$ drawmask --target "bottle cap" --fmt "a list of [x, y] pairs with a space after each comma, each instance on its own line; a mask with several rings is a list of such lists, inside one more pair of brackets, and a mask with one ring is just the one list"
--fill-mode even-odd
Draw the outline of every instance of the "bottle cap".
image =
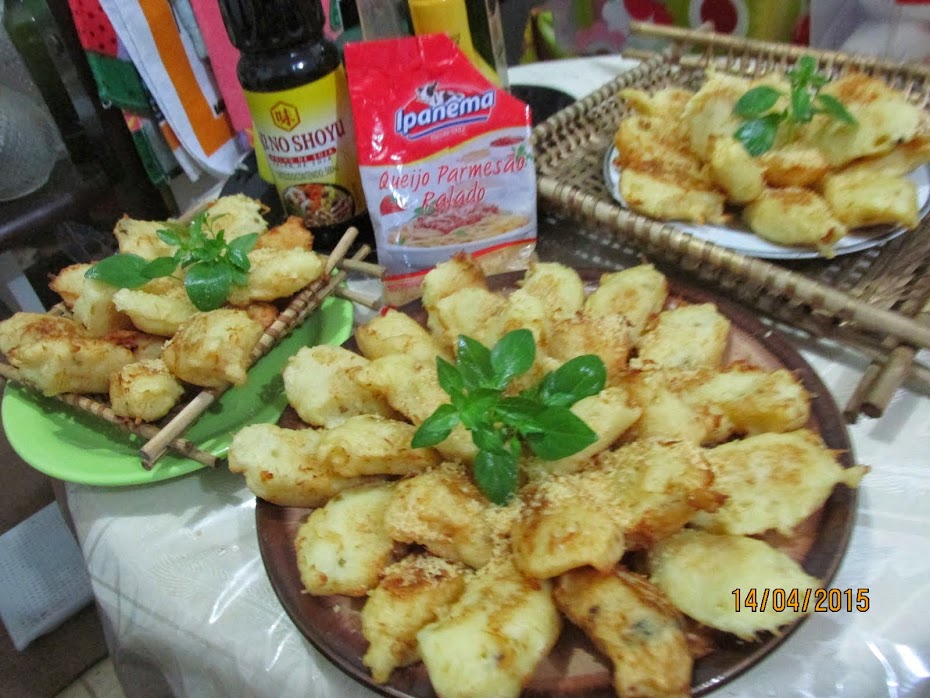
[[222, 17], [231, 41], [235, 47], [244, 52], [265, 52], [283, 49], [320, 40], [323, 36], [325, 19], [321, 3], [317, 0], [221, 0], [219, 4]]

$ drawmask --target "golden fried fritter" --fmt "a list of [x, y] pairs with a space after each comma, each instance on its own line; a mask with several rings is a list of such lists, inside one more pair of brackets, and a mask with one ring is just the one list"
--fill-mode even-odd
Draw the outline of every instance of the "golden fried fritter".
[[391, 354], [405, 354], [419, 361], [435, 363], [435, 357], [442, 354], [448, 361], [452, 357], [425, 328], [408, 314], [390, 308], [355, 329], [356, 342], [362, 355], [372, 360]]
[[182, 323], [177, 332], [167, 343], [163, 352], [163, 360], [174, 375], [185, 382], [204, 387], [218, 388], [228, 384], [241, 385], [247, 380], [247, 372], [251, 364], [251, 352], [265, 330], [243, 310], [219, 309], [213, 311], [197, 313]]
[[299, 249], [310, 251], [313, 247], [313, 235], [305, 226], [302, 219], [296, 216], [290, 216], [282, 223], [259, 236], [254, 249], [272, 249], [283, 250]]
[[166, 415], [177, 403], [184, 392], [184, 388], [175, 378], [161, 359], [152, 359], [129, 364], [110, 376], [109, 393], [112, 411], [117, 415], [144, 421], [155, 421]]
[[311, 347], [304, 347], [288, 359], [283, 372], [284, 388], [289, 402], [303, 421], [312, 426], [325, 427], [336, 427], [355, 415], [378, 415], [391, 418], [397, 414], [382, 395], [359, 383], [355, 377], [361, 368], [370, 363], [367, 359], [340, 346], [318, 345]]
[[362, 633], [370, 644], [362, 659], [363, 663], [370, 668], [373, 680], [379, 683], [387, 682], [394, 668], [410, 665], [420, 660], [416, 635], [426, 625], [436, 620], [464, 591], [466, 567], [426, 554], [411, 554], [386, 568], [377, 587], [370, 592], [360, 615]]
[[742, 217], [751, 230], [762, 238], [781, 245], [815, 247], [825, 256], [832, 256], [834, 244], [847, 234], [847, 228], [837, 218], [824, 199], [811, 190], [793, 187], [782, 189], [767, 189], [761, 196], [750, 203], [743, 209]]
[[113, 302], [116, 308], [130, 318], [133, 325], [145, 332], [170, 338], [176, 333], [183, 322], [198, 312], [188, 295], [182, 280], [168, 277], [150, 283], [139, 289], [119, 289], [113, 296]]
[[351, 477], [367, 475], [405, 475], [421, 472], [439, 463], [439, 454], [431, 448], [412, 448], [410, 444], [417, 427], [410, 424], [370, 414], [361, 414], [349, 418], [337, 426], [323, 431], [318, 453], [319, 459], [333, 472], [344, 477]]
[[49, 396], [65, 393], [108, 393], [110, 375], [136, 360], [131, 350], [119, 343], [105, 337], [91, 337], [81, 325], [72, 319], [41, 314], [19, 312], [0, 323], [0, 349], [6, 356], [10, 364], [19, 369], [26, 381]]
[[630, 324], [632, 341], [637, 341], [651, 316], [661, 311], [668, 297], [668, 280], [652, 264], [643, 264], [619, 271], [603, 274], [599, 280], [598, 287], [586, 298], [583, 308], [584, 315], [597, 316], [620, 314], [625, 317]]
[[636, 365], [686, 369], [719, 367], [728, 345], [730, 322], [712, 303], [684, 304], [658, 313], [639, 339]]
[[584, 284], [577, 271], [565, 265], [553, 262], [532, 262], [523, 277], [518, 283], [519, 287], [544, 302], [550, 317], [556, 320], [572, 318], [582, 309], [585, 297]]
[[227, 242], [243, 235], [254, 233], [264, 233], [267, 229], [267, 223], [262, 215], [266, 208], [261, 202], [242, 194], [234, 194], [219, 198], [210, 204], [207, 210], [207, 216], [209, 224], [205, 229], [207, 233], [218, 234], [221, 229], [224, 233], [224, 238]]
[[714, 490], [726, 496], [726, 502], [715, 512], [701, 512], [693, 519], [697, 525], [713, 532], [740, 535], [758, 534], [772, 529], [789, 536], [794, 528], [822, 505], [838, 483], [855, 488], [867, 470], [863, 465], [844, 469], [818, 435], [808, 430], [799, 430], [781, 434], [760, 434], [724, 444], [704, 452], [714, 474]]
[[68, 309], [72, 309], [82, 291], [85, 273], [92, 265], [88, 263], [82, 263], [80, 264], [73, 264], [63, 268], [56, 274], [52, 275], [49, 285], [50, 289], [61, 297], [63, 302]]
[[509, 510], [499, 508], [489, 502], [473, 483], [467, 471], [460, 464], [444, 463], [438, 467], [399, 482], [387, 508], [385, 525], [392, 538], [398, 541], [422, 545], [433, 554], [477, 568], [487, 563], [500, 543], [500, 537], [509, 530], [509, 521], [493, 522], [490, 513], [494, 510], [501, 510], [500, 519], [506, 519]]
[[[787, 594], [796, 589], [802, 599], [806, 592], [820, 587], [820, 582], [808, 574], [788, 556], [757, 539], [739, 536], [718, 535], [690, 529], [686, 529], [659, 543], [649, 554], [650, 579], [680, 611], [705, 625], [734, 634], [743, 639], [753, 641], [760, 632], [774, 632], [803, 615], [789, 606], [780, 611], [775, 610], [772, 603], [751, 610], [737, 604], [737, 592], [741, 605], [750, 589], [754, 591], [758, 603], [766, 590], [782, 589]], [[808, 612], [814, 608], [811, 602]]]
[[619, 697], [646, 697], [667, 698], [690, 695], [692, 662], [683, 628], [683, 619], [663, 593], [642, 576], [618, 567], [605, 573], [590, 569], [578, 569], [562, 575], [556, 582], [553, 595], [560, 610], [573, 622], [581, 628], [592, 641], [612, 662], [614, 690]]
[[233, 285], [229, 293], [228, 302], [236, 306], [244, 306], [255, 301], [270, 301], [291, 296], [322, 276], [325, 268], [321, 259], [315, 252], [299, 249], [282, 250], [273, 248], [262, 248], [249, 251], [248, 258], [251, 266], [248, 275], [248, 281], [245, 286]]
[[248, 488], [258, 497], [279, 506], [312, 507], [320, 506], [344, 489], [381, 480], [375, 477], [343, 477], [336, 474], [317, 457], [322, 434], [312, 429], [290, 430], [271, 424], [256, 424], [244, 427], [236, 433], [229, 448], [228, 459], [230, 472], [243, 474]]
[[541, 660], [547, 656], [557, 640], [561, 629], [561, 619], [552, 598], [549, 582], [525, 578], [513, 566], [509, 559], [505, 557], [493, 561], [467, 579], [463, 593], [440, 619], [425, 626], [417, 635], [419, 650], [436, 693], [447, 698], [517, 697]]
[[909, 229], [915, 228], [919, 221], [917, 189], [913, 181], [902, 176], [875, 172], [865, 169], [828, 175], [823, 182], [823, 196], [839, 221], [849, 228], [886, 224], [899, 225]]
[[384, 513], [394, 486], [392, 482], [359, 486], [342, 491], [321, 507], [314, 510], [297, 531], [295, 546], [300, 577], [305, 589], [314, 595], [341, 594], [351, 596], [363, 596], [376, 585], [384, 568], [390, 563], [395, 544], [384, 530]]

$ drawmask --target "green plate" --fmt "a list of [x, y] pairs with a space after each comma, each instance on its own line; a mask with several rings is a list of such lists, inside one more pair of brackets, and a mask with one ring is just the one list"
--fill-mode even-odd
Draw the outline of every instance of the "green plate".
[[[10, 444], [20, 457], [37, 470], [59, 479], [84, 484], [104, 486], [120, 486], [144, 484], [174, 478], [205, 467], [200, 463], [169, 453], [162, 457], [150, 471], [141, 466], [139, 452], [144, 440], [56, 400], [44, 397], [32, 390], [8, 384], [5, 390], [1, 410], [3, 426]], [[236, 431], [247, 424], [275, 422], [288, 404], [283, 387], [282, 370], [287, 359], [301, 347], [319, 344], [342, 344], [352, 332], [353, 304], [341, 299], [327, 298], [319, 309], [252, 367], [245, 385], [227, 390], [195, 423], [184, 435], [201, 449], [218, 456], [224, 456]]]

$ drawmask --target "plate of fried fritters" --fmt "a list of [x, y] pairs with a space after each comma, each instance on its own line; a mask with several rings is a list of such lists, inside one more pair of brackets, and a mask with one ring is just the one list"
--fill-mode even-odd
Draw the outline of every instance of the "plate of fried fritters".
[[[15, 452], [35, 469], [57, 479], [98, 486], [124, 486], [158, 482], [190, 473], [204, 467], [201, 463], [170, 452], [164, 455], [152, 469], [142, 468], [139, 453], [143, 440], [94, 416], [45, 396], [33, 389], [7, 383], [0, 411], [6, 436]], [[319, 343], [339, 343], [349, 334], [352, 322], [352, 305], [345, 300], [330, 298], [299, 327], [258, 361], [250, 370], [246, 382], [225, 392], [188, 430], [184, 437], [204, 451], [223, 458], [228, 448], [232, 432], [246, 424], [275, 421], [287, 406], [280, 389], [281, 369], [288, 357], [303, 347]]]
[[[799, 612], [735, 613], [733, 589], [763, 587], [805, 590], [828, 585], [842, 559], [855, 516], [856, 488], [867, 468], [855, 465], [842, 417], [819, 378], [786, 340], [747, 311], [709, 292], [668, 279], [649, 264], [618, 271], [572, 269], [556, 263], [536, 263], [526, 272], [485, 277], [470, 258], [460, 256], [435, 268], [425, 280], [423, 299], [372, 319], [344, 346], [295, 355], [284, 375], [290, 406], [280, 424], [246, 427], [233, 438], [229, 463], [257, 496], [256, 523], [261, 554], [272, 586], [295, 625], [322, 654], [371, 690], [390, 696], [538, 695], [549, 696], [701, 695], [748, 669], [785, 640], [805, 615]], [[561, 461], [523, 460], [520, 490], [508, 506], [491, 505], [477, 490], [466, 464], [476, 451], [468, 433], [454, 432], [434, 449], [411, 449], [410, 435], [445, 397], [438, 385], [435, 355], [447, 356], [459, 333], [487, 344], [516, 326], [534, 330], [542, 370], [588, 352], [602, 357], [608, 377], [605, 389], [571, 408], [599, 435], [596, 444]]]
[[[824, 92], [841, 100], [858, 121], [856, 125], [841, 124], [820, 113], [809, 123], [790, 129], [783, 126], [770, 150], [753, 157], [735, 135], [742, 121], [733, 108], [750, 89], [773, 87], [786, 95], [791, 91], [783, 75], [771, 74], [753, 79], [711, 71], [697, 91], [674, 87], [651, 91], [623, 89], [618, 96], [631, 110], [618, 124], [613, 143], [604, 157], [603, 176], [613, 198], [632, 211], [655, 220], [669, 222], [681, 231], [752, 257], [780, 259], [828, 258], [879, 246], [915, 228], [930, 209], [930, 114], [876, 77], [852, 72], [826, 84]], [[785, 96], [772, 110], [781, 109]]]
[[[235, 428], [258, 421], [274, 422], [287, 404], [279, 388], [285, 359], [306, 344], [342, 343], [352, 328], [352, 304], [328, 297], [320, 310], [280, 341], [281, 331], [262, 347], [272, 348], [253, 364], [253, 348], [266, 337], [296, 294], [322, 277], [325, 263], [313, 246], [313, 234], [295, 217], [270, 227], [262, 203], [239, 194], [222, 197], [208, 204], [188, 222], [137, 220], [125, 215], [114, 224], [113, 233], [120, 254], [105, 259], [71, 264], [53, 274], [49, 287], [62, 301], [48, 313], [18, 312], [0, 322], [0, 352], [24, 386], [6, 385], [2, 407], [3, 425], [11, 445], [28, 464], [56, 478], [88, 484], [112, 486], [147, 483], [185, 474], [203, 466], [198, 462], [168, 454], [151, 469], [144, 469], [138, 456], [142, 441], [103, 419], [56, 399], [63, 395], [80, 396], [131, 424], [165, 425], [202, 390], [230, 387], [188, 430], [185, 437], [201, 450], [222, 458]], [[186, 255], [191, 260], [210, 257], [221, 246], [245, 267], [232, 284], [232, 272], [223, 296], [211, 304], [195, 303], [188, 286], [196, 268], [179, 262]], [[169, 262], [167, 271], [136, 276], [130, 270]], [[117, 278], [94, 278], [107, 265], [118, 270]]]

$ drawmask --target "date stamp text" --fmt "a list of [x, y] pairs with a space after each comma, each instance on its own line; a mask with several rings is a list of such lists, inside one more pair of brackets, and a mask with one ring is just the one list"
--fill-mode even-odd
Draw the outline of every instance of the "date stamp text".
[[737, 613], [744, 611], [765, 613], [768, 609], [775, 612], [791, 611], [805, 613], [810, 611], [814, 613], [868, 611], [870, 606], [869, 595], [869, 588], [848, 589], [831, 588], [827, 589], [737, 588], [732, 591], [735, 601], [735, 609]]

